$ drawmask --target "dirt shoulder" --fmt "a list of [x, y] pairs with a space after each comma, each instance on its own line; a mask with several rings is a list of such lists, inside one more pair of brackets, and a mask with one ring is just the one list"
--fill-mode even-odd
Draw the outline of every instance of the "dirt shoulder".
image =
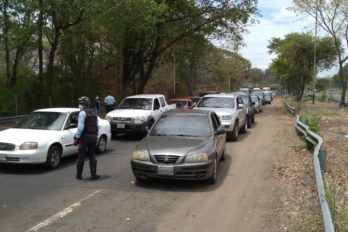
[[229, 231], [248, 232], [263, 231], [267, 232], [292, 231], [321, 231], [320, 208], [317, 199], [312, 158], [311, 153], [306, 150], [305, 144], [296, 134], [294, 127], [294, 119], [284, 111], [282, 102], [279, 97], [270, 105], [265, 106], [264, 111], [256, 116], [256, 122], [246, 135], [241, 135], [239, 142], [228, 142], [226, 161], [222, 163], [222, 169], [227, 168], [226, 173], [220, 173], [218, 187], [213, 191], [197, 193], [188, 197], [185, 202], [181, 202], [164, 217], [161, 224], [157, 226], [157, 231]]

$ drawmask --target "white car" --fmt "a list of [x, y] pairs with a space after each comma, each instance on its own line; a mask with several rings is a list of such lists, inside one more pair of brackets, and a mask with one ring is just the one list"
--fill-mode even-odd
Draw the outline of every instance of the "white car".
[[214, 111], [220, 119], [221, 123], [225, 128], [226, 134], [226, 138], [229, 140], [236, 141], [238, 140], [239, 132], [246, 133], [247, 131], [247, 110], [244, 106], [242, 98], [242, 94], [237, 93], [233, 94], [210, 94], [203, 96], [195, 108], [195, 109], [210, 110]]
[[[34, 111], [28, 115], [15, 126], [17, 127], [0, 131], [0, 163], [29, 163], [31, 164], [42, 163], [46, 164], [47, 168], [53, 169], [59, 166], [62, 157], [78, 153], [78, 146], [73, 146], [73, 139], [76, 133], [78, 117], [80, 110], [79, 108], [48, 108]], [[111, 140], [111, 130], [110, 123], [106, 120], [102, 119], [98, 117], [98, 127], [99, 129], [97, 147], [97, 153], [105, 152], [107, 143]]]

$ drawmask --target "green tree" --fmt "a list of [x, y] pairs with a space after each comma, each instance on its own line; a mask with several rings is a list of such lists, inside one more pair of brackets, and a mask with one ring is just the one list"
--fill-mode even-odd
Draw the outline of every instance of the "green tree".
[[[278, 74], [282, 77], [282, 81], [285, 81], [286, 85], [293, 94], [296, 95], [298, 100], [302, 99], [305, 86], [307, 84], [312, 80], [313, 68], [314, 38], [308, 34], [291, 33], [291, 34], [286, 35], [284, 39], [276, 38], [272, 38], [268, 47], [270, 52], [278, 55], [271, 64], [272, 68], [276, 69]], [[319, 70], [327, 69], [331, 67], [335, 61], [334, 42], [331, 38], [325, 37], [317, 41], [318, 45], [316, 60]]]
[[334, 50], [336, 54], [338, 60], [339, 72], [339, 77], [341, 84], [342, 89], [341, 96], [341, 100], [340, 105], [343, 106], [345, 105], [345, 98], [347, 86], [348, 76], [344, 76], [343, 68], [348, 59], [348, 55], [346, 54], [344, 49], [341, 44], [341, 39], [346, 42], [346, 47], [348, 44], [348, 5], [346, 0], [293, 0], [294, 5], [293, 10], [295, 11], [317, 19], [319, 26], [327, 32], [334, 42]]

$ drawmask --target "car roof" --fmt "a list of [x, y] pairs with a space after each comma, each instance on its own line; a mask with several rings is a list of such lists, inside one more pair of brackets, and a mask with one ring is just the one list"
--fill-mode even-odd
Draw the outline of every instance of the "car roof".
[[223, 93], [219, 94], [208, 94], [203, 96], [203, 98], [208, 97], [227, 97], [232, 98], [236, 97], [232, 94], [228, 94]]
[[65, 113], [69, 113], [75, 111], [80, 111], [80, 109], [79, 108], [65, 107], [59, 107], [55, 108], [48, 108], [38, 109], [33, 112], [54, 112]]
[[178, 110], [171, 110], [164, 113], [163, 115], [188, 115], [186, 116], [195, 115], [209, 115], [211, 111], [212, 112], [214, 111], [208, 110], [202, 110], [198, 109], [186, 110], [176, 109]]
[[186, 101], [184, 102], [189, 101], [192, 99], [186, 98], [174, 98], [172, 99], [167, 100], [170, 101]]
[[153, 98], [162, 97], [165, 95], [159, 94], [137, 94], [139, 95], [134, 95], [126, 97], [127, 98]]

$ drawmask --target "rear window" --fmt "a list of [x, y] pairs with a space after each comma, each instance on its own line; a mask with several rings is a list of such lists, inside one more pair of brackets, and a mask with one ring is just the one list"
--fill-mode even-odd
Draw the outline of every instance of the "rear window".
[[197, 107], [203, 107], [220, 108], [235, 108], [235, 102], [233, 97], [203, 97], [199, 103], [198, 103]]

